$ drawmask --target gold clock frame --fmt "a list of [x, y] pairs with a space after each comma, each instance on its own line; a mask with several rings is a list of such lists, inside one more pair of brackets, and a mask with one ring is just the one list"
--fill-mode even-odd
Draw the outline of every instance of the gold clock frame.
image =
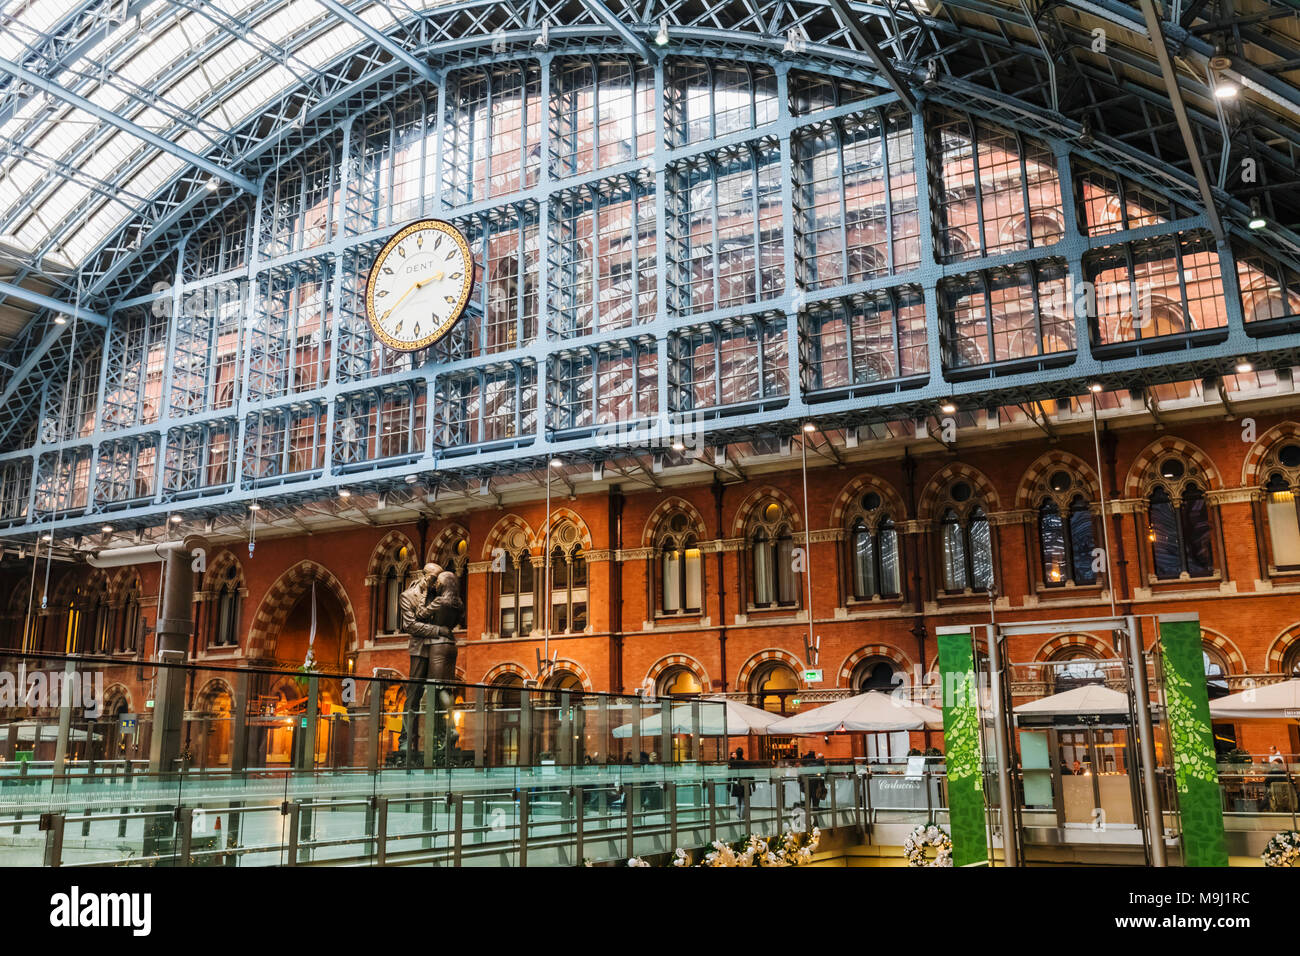
[[[447, 335], [461, 318], [472, 294], [475, 283], [475, 266], [468, 242], [458, 228], [451, 223], [441, 219], [421, 219], [408, 224], [396, 232], [381, 248], [367, 277], [364, 298], [367, 321], [375, 336], [389, 348], [400, 352], [412, 352], [431, 347]], [[438, 231], [450, 237], [460, 249], [466, 263], [466, 276], [458, 299], [448, 316], [434, 331], [414, 342], [397, 341], [383, 329], [378, 319], [374, 302], [374, 287], [378, 271], [397, 244], [413, 233], [430, 229]]]

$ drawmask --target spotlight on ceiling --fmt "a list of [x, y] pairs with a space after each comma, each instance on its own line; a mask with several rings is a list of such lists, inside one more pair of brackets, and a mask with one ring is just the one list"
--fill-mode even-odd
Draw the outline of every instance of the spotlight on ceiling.
[[543, 20], [540, 32], [534, 42], [534, 46], [541, 49], [547, 48], [549, 44], [549, 21]]
[[665, 17], [660, 19], [657, 33], [653, 41], [659, 46], [666, 46], [670, 40], [668, 24], [668, 19]]
[[182, 515], [178, 514], [173, 514], [170, 518], [170, 522], [174, 524], [179, 523], [183, 520]]
[[811, 433], [815, 431], [817, 426], [812, 422], [805, 422], [802, 427], [805, 433]]
[[54, 317], [54, 324], [59, 325], [67, 325], [67, 317], [61, 314], [59, 314]]
[[256, 502], [252, 502], [249, 506], [248, 511], [255, 513], [261, 511], [261, 505]]
[[1240, 87], [1235, 83], [1225, 77], [1216, 77], [1213, 93], [1216, 98], [1222, 100], [1231, 99], [1237, 96]]
[[1252, 200], [1250, 206], [1250, 217], [1247, 224], [1249, 229], [1256, 231], [1264, 229], [1267, 225], [1267, 221], [1262, 213], [1260, 205], [1258, 200]]
[[106, 524], [102, 526], [101, 531], [105, 534], [109, 534], [113, 532], [113, 526]]
[[1248, 374], [1254, 371], [1253, 364], [1245, 357], [1237, 357], [1235, 368], [1237, 374]]
[[558, 458], [552, 458], [549, 463], [551, 468], [560, 468], [563, 466], [563, 462]]
[[933, 89], [939, 84], [939, 67], [936, 59], [931, 59], [927, 61], [921, 83], [922, 87], [926, 89]]
[[206, 181], [205, 188], [210, 192], [216, 192], [219, 187], [219, 180], [215, 177], [211, 177]]
[[1089, 383], [1088, 388], [1090, 392], [1095, 394], [1103, 391], [1103, 385], [1099, 382], [1093, 382]]
[[1085, 148], [1093, 146], [1095, 142], [1092, 126], [1092, 121], [1090, 116], [1084, 116], [1080, 122], [1080, 130], [1077, 136], [1077, 144]]
[[685, 444], [679, 439], [673, 441], [671, 446], [673, 451], [677, 452], [681, 452], [685, 450]]
[[348, 488], [340, 488], [338, 491], [338, 497], [346, 499], [351, 497], [352, 493]]
[[52, 534], [46, 533], [41, 536], [41, 541], [45, 543], [51, 543], [53, 539]]
[[957, 411], [957, 407], [952, 400], [946, 400], [941, 404], [940, 409], [943, 414], [953, 414]]

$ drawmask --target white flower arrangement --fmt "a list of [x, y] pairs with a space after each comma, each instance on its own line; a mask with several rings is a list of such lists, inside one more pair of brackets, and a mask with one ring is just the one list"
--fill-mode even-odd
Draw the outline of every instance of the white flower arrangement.
[[[747, 839], [730, 844], [714, 840], [710, 850], [695, 864], [691, 863], [689, 854], [682, 848], [676, 848], [670, 863], [674, 867], [683, 868], [692, 866], [709, 867], [771, 867], [804, 866], [812, 862], [813, 854], [820, 841], [820, 829], [814, 828], [811, 834], [788, 831], [780, 835], [766, 838], [751, 834]], [[641, 858], [633, 857], [627, 861], [627, 866], [648, 867], [649, 863]]]
[[[952, 842], [949, 834], [936, 824], [931, 822], [915, 827], [904, 841], [903, 853], [910, 867], [952, 867]], [[935, 854], [932, 858], [927, 855], [927, 849], [933, 849]]]
[[1267, 867], [1293, 867], [1300, 858], [1300, 832], [1294, 831], [1283, 831], [1278, 833], [1269, 841], [1261, 855], [1261, 859]]

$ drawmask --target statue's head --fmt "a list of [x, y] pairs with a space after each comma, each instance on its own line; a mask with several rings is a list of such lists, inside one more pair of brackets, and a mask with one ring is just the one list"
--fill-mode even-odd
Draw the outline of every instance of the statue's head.
[[423, 577], [423, 583], [429, 586], [433, 586], [443, 572], [442, 567], [436, 563], [430, 562], [424, 566], [422, 573]]
[[435, 579], [438, 597], [449, 598], [454, 597], [459, 598], [460, 591], [459, 578], [455, 572], [448, 570], [441, 570]]

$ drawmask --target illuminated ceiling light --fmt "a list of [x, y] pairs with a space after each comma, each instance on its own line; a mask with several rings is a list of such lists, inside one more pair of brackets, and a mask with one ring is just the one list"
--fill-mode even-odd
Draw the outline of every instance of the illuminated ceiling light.
[[671, 446], [673, 450], [677, 452], [681, 452], [685, 450], [685, 444], [680, 440], [673, 441]]
[[806, 433], [811, 433], [815, 431], [816, 427], [814, 423], [810, 422], [806, 422], [803, 426], [803, 431]]
[[544, 20], [541, 26], [541, 30], [534, 42], [534, 46], [541, 49], [547, 48], [549, 44], [549, 21]]
[[41, 541], [45, 543], [51, 543], [53, 539], [52, 534], [46, 533], [41, 536]]
[[351, 497], [352, 493], [348, 488], [340, 488], [338, 491], [338, 497], [346, 499]]
[[1236, 362], [1235, 371], [1236, 369], [1237, 374], [1248, 374], [1254, 371], [1252, 363], [1245, 357], [1239, 357]]
[[415, 475], [407, 475], [404, 479], [405, 483], [410, 484], [414, 484], [418, 481], [418, 477]]
[[1216, 98], [1222, 100], [1235, 98], [1239, 91], [1239, 87], [1232, 81], [1224, 77], [1218, 77], [1213, 88], [1213, 93]]
[[113, 526], [106, 524], [102, 526], [101, 531], [105, 534], [109, 534], [113, 532]]
[[182, 515], [178, 514], [174, 514], [170, 517], [170, 521], [175, 524], [176, 523], [180, 523], [183, 519]]
[[563, 462], [558, 458], [553, 458], [550, 462], [550, 467], [555, 468], [559, 468], [563, 466]]
[[1099, 393], [1103, 391], [1103, 385], [1099, 382], [1091, 382], [1088, 386], [1090, 392], [1094, 394]]
[[261, 510], [261, 505], [256, 502], [252, 502], [249, 506], [249, 511], [255, 513]]
[[59, 325], [63, 325], [67, 324], [67, 317], [61, 314], [59, 314], [54, 317], [54, 324]]
[[219, 180], [215, 177], [211, 177], [206, 181], [205, 188], [210, 192], [216, 192], [219, 187]]
[[957, 411], [957, 407], [952, 400], [948, 400], [941, 404], [940, 409], [943, 414], [953, 414]]
[[668, 23], [667, 18], [665, 17], [660, 19], [657, 33], [653, 41], [659, 46], [665, 46], [670, 42]]
[[1250, 207], [1250, 218], [1247, 224], [1249, 229], [1256, 231], [1264, 229], [1267, 225], [1267, 221], [1262, 214], [1258, 200], [1252, 200]]

